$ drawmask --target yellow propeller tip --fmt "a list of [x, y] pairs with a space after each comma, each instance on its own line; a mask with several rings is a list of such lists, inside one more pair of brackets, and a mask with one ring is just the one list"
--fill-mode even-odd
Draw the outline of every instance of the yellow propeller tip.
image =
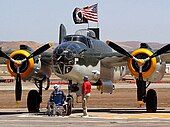
[[50, 41], [52, 42], [49, 42], [50, 47], [54, 46], [54, 42]]

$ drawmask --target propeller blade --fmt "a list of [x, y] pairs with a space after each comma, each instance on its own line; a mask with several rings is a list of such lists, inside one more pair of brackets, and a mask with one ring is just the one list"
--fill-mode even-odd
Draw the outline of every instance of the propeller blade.
[[154, 53], [153, 54], [153, 55], [149, 57], [152, 58], [165, 53], [169, 50], [170, 50], [170, 44], [168, 44], [158, 50]]
[[0, 51], [0, 56], [10, 60], [10, 58], [6, 53], [1, 50]]
[[41, 47], [35, 51], [28, 57], [26, 58], [29, 59], [42, 53], [51, 47], [52, 45], [53, 44], [50, 43], [46, 44]]
[[110, 41], [106, 41], [107, 44], [113, 49], [119, 53], [131, 58], [133, 58], [133, 56], [128, 52], [124, 49], [116, 44]]
[[21, 79], [21, 75], [18, 73], [17, 72], [16, 80], [15, 93], [16, 101], [21, 101], [22, 91]]

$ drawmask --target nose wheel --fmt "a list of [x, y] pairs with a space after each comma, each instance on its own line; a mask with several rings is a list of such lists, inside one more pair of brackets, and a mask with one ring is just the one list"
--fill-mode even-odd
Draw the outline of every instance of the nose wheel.
[[144, 101], [142, 102], [146, 103], [146, 111], [149, 113], [155, 113], [157, 109], [157, 94], [155, 90], [153, 89], [149, 89], [146, 93], [146, 88], [151, 84], [147, 85], [146, 86], [146, 81], [141, 80], [143, 81], [136, 80], [137, 90], [137, 100], [140, 101]]

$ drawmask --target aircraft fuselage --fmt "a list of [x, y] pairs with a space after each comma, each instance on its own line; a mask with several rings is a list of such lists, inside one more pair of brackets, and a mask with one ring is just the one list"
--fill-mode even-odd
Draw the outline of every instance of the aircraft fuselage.
[[[105, 43], [99, 40], [88, 37], [81, 35], [69, 35], [64, 38], [64, 39], [62, 43], [58, 46], [56, 48], [53, 53], [53, 69], [55, 74], [61, 78], [67, 80], [71, 80], [74, 82], [82, 83], [83, 82], [82, 78], [86, 75], [89, 76], [90, 81], [95, 82], [100, 78], [100, 60], [106, 57], [109, 57], [113, 55], [113, 50]], [[122, 69], [122, 67], [116, 67], [112, 69], [115, 74], [112, 80], [119, 79], [126, 73], [121, 71], [126, 71], [126, 69]]]

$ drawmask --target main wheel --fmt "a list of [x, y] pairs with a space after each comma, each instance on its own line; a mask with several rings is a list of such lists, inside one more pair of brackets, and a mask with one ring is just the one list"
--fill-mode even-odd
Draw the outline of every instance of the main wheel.
[[155, 113], [157, 109], [157, 95], [155, 90], [154, 89], [150, 89], [147, 91], [146, 100], [146, 108], [147, 112], [151, 113]]
[[34, 113], [39, 112], [40, 105], [41, 101], [41, 98], [37, 90], [32, 90], [28, 93], [27, 102], [27, 107], [29, 112]]

